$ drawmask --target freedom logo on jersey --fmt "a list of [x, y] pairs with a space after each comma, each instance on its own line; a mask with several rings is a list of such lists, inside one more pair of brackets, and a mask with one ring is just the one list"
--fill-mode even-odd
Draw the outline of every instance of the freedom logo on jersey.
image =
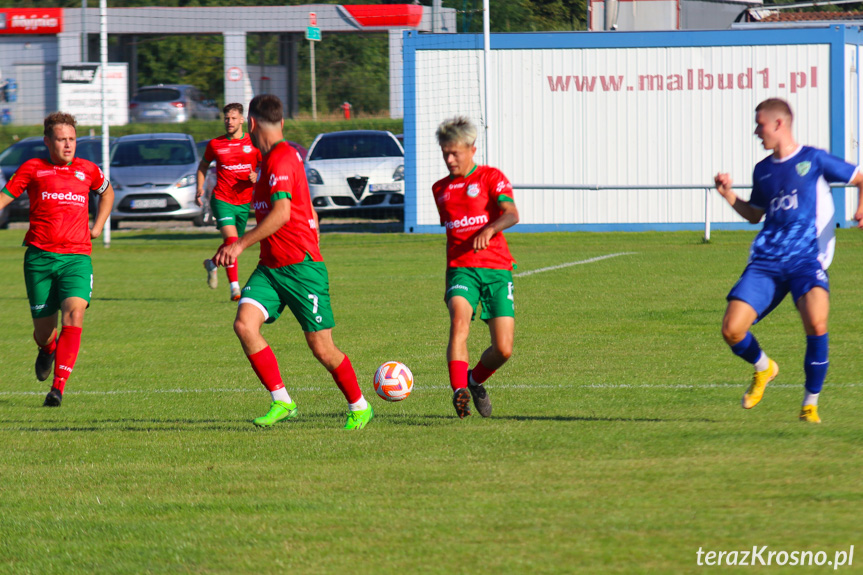
[[253, 165], [249, 164], [245, 164], [239, 163], [241, 164], [225, 165], [221, 167], [226, 170], [233, 171], [247, 170], [251, 171]]
[[782, 195], [772, 199], [770, 202], [770, 215], [773, 216], [778, 210], [794, 210], [798, 209], [798, 201], [797, 190], [795, 189], [789, 194]]
[[458, 220], [452, 221], [446, 221], [444, 225], [446, 229], [462, 229], [462, 231], [469, 231], [478, 228], [487, 224], [489, 220], [488, 215], [482, 213], [482, 215], [470, 217], [465, 216]]
[[87, 200], [86, 196], [70, 192], [64, 193], [54, 193], [43, 191], [41, 195], [41, 200], [56, 200], [79, 203], [80, 204], [84, 204]]

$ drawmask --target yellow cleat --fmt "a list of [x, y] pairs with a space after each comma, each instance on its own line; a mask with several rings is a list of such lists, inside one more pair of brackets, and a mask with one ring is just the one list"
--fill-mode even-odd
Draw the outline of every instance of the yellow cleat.
[[821, 419], [818, 415], [817, 409], [817, 405], [806, 405], [802, 407], [799, 416], [799, 420], [804, 422], [813, 423], [821, 423]]
[[778, 364], [770, 358], [768, 368], [759, 372], [755, 372], [752, 382], [742, 399], [742, 407], [745, 409], [750, 409], [757, 405], [762, 399], [767, 384], [775, 378], [779, 372]]

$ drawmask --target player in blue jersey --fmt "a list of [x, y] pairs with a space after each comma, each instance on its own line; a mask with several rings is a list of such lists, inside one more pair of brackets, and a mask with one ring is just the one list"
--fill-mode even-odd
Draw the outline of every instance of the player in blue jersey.
[[[798, 145], [792, 134], [793, 115], [788, 103], [772, 97], [756, 107], [756, 135], [760, 138], [765, 149], [774, 151], [772, 155], [759, 162], [754, 169], [752, 193], [749, 201], [742, 200], [734, 193], [729, 173], [719, 173], [715, 178], [716, 188], [738, 214], [755, 225], [764, 218], [763, 228], [753, 242], [747, 267], [727, 297], [728, 303], [722, 326], [723, 337], [735, 354], [754, 365], [755, 371], [752, 382], [742, 399], [742, 406], [749, 410], [760, 402], [766, 385], [778, 375], [778, 365], [763, 352], [750, 330], [751, 326], [771, 312], [790, 292], [799, 311], [807, 338], [804, 366], [805, 376], [805, 392], [799, 420], [820, 423], [817, 407], [818, 399], [828, 368], [828, 338], [829, 286], [826, 270], [832, 259], [835, 240], [833, 233], [834, 207], [829, 182], [855, 185], [863, 207], [863, 175], [857, 167], [820, 149]], [[855, 217], [863, 217], [862, 209]]]

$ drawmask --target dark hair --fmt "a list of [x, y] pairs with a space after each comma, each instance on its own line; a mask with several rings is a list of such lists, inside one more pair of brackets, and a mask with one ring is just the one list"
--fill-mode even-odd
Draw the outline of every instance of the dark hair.
[[54, 137], [54, 127], [58, 125], [67, 125], [75, 129], [77, 124], [75, 118], [70, 114], [58, 111], [47, 116], [44, 120], [44, 135], [47, 137]]
[[230, 103], [225, 105], [223, 109], [223, 114], [226, 115], [233, 110], [237, 111], [242, 117], [244, 109], [242, 103]]
[[762, 111], [778, 113], [787, 116], [791, 122], [793, 119], [793, 113], [789, 105], [785, 100], [778, 98], [770, 98], [758, 104], [755, 111], [758, 112]]
[[255, 119], [256, 121], [275, 125], [279, 125], [283, 117], [283, 108], [281, 100], [276, 96], [272, 94], [261, 94], [253, 98], [249, 105], [249, 116]]

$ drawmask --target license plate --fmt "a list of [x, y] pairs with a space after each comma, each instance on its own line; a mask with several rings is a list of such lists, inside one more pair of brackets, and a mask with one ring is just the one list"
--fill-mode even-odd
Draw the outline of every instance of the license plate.
[[388, 183], [386, 184], [370, 184], [369, 189], [370, 193], [385, 192], [397, 192], [401, 191], [401, 183]]
[[163, 116], [165, 114], [161, 111], [157, 110], [154, 110], [150, 111], [145, 111], [142, 116], [149, 117]]
[[168, 204], [167, 199], [163, 198], [159, 198], [155, 199], [143, 199], [131, 200], [131, 209], [145, 209], [162, 208], [166, 208]]

